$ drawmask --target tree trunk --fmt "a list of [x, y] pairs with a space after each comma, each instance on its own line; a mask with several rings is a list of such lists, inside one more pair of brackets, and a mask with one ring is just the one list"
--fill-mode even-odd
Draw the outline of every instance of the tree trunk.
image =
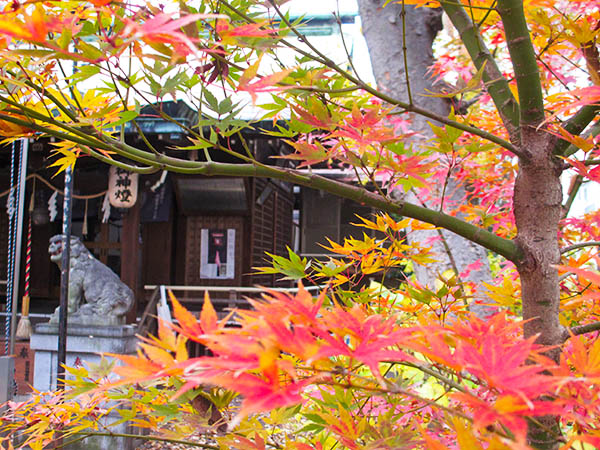
[[[559, 264], [560, 256], [558, 237], [559, 222], [562, 215], [562, 189], [559, 177], [561, 173], [560, 160], [552, 155], [554, 137], [543, 130], [539, 131], [531, 127], [522, 130], [522, 151], [530, 156], [527, 160], [520, 159], [519, 170], [515, 185], [514, 200], [514, 214], [518, 232], [516, 240], [523, 252], [524, 257], [517, 267], [521, 278], [524, 330], [525, 337], [539, 335], [537, 342], [550, 346], [559, 346], [562, 342], [563, 329], [559, 322], [559, 302], [560, 298], [558, 272], [552, 265]], [[529, 425], [528, 436], [530, 445], [540, 449], [556, 449], [559, 445], [557, 438], [560, 434], [557, 416], [536, 417], [542, 426]], [[558, 362], [561, 348], [557, 347], [547, 354]]]
[[[516, 240], [523, 252], [524, 257], [518, 268], [522, 285], [523, 318], [528, 321], [524, 326], [525, 337], [539, 334], [538, 342], [545, 345], [554, 345], [562, 343], [562, 328], [559, 323], [559, 284], [557, 268], [550, 266], [560, 263], [560, 255], [558, 237], [559, 222], [562, 215], [562, 189], [559, 176], [561, 172], [560, 161], [551, 154], [553, 137], [544, 131], [526, 130], [523, 134], [523, 148], [527, 150], [530, 156], [528, 161], [521, 160], [514, 193], [514, 214], [518, 232]], [[560, 354], [557, 349], [552, 355]]]
[[[428, 71], [433, 63], [432, 43], [437, 33], [442, 27], [441, 10], [408, 6], [404, 6], [404, 21], [402, 5], [390, 3], [383, 8], [384, 0], [358, 0], [359, 8], [363, 31], [369, 50], [372, 67], [379, 89], [391, 96], [405, 101], [409, 100], [404, 52], [406, 49], [406, 61], [410, 86], [410, 97], [414, 103], [440, 115], [447, 116], [450, 110], [447, 99], [422, 95], [435, 90]], [[483, 264], [480, 269], [472, 271], [463, 281], [472, 281], [480, 288], [482, 281], [491, 282], [491, 275], [485, 249], [455, 234], [444, 231], [440, 241], [438, 231], [425, 230], [411, 233], [412, 238], [416, 241], [423, 241], [432, 238], [438, 239], [433, 247], [438, 263], [425, 266], [415, 266], [415, 272], [418, 280], [424, 285], [432, 286], [437, 276], [450, 268], [455, 268], [460, 273], [470, 264], [480, 260]], [[433, 135], [425, 117], [411, 114], [411, 128], [419, 134], [419, 141], [413, 141], [413, 145], [417, 145]], [[464, 186], [458, 186], [450, 177], [450, 183], [445, 192], [452, 192], [449, 201], [462, 199], [465, 194]], [[471, 308], [477, 315], [485, 315], [488, 310], [474, 303]], [[413, 203], [421, 203], [411, 191], [405, 199]], [[443, 186], [436, 186], [437, 195], [441, 195]], [[406, 25], [405, 43], [403, 39], [403, 25]]]

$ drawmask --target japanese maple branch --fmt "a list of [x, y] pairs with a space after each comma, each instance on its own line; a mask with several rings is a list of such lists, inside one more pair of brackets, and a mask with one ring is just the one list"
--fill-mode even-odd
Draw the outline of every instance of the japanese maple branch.
[[435, 378], [458, 391], [465, 393], [468, 393], [467, 389], [463, 386], [453, 380], [452, 379], [441, 374], [427, 365], [422, 363], [400, 362], [399, 364], [415, 368]]
[[349, 49], [347, 45], [342, 27], [342, 22], [339, 13], [339, 7], [337, 12], [334, 16], [336, 20], [338, 27], [339, 33], [344, 50], [349, 64], [355, 76], [362, 81], [356, 68], [352, 57]]
[[[155, 164], [143, 166], [132, 165], [107, 157], [96, 151], [92, 148], [101, 148], [112, 152], [115, 149], [108, 145], [103, 145], [102, 141], [92, 140], [86, 140], [79, 137], [41, 126], [40, 125], [0, 113], [0, 118], [8, 122], [27, 127], [33, 130], [56, 137], [60, 139], [79, 144], [83, 146], [82, 150], [91, 156], [105, 163], [130, 171], [143, 174], [151, 174], [156, 172], [162, 168]], [[128, 155], [120, 155], [125, 157]]]
[[543, 96], [537, 61], [523, 9], [523, 2], [519, 0], [499, 0], [497, 9], [501, 17], [505, 32], [507, 45], [511, 58], [517, 84], [520, 109], [520, 124], [526, 126], [537, 126], [542, 123], [544, 119]]
[[[151, 171], [150, 167], [190, 174], [267, 177], [276, 178], [319, 189], [372, 206], [384, 211], [407, 216], [447, 229], [468, 239], [513, 261], [519, 260], [520, 252], [517, 246], [510, 240], [502, 238], [488, 231], [449, 215], [405, 202], [394, 202], [384, 196], [370, 192], [362, 188], [349, 185], [310, 174], [301, 173], [287, 169], [263, 165], [255, 161], [245, 164], [232, 164], [190, 161], [165, 155], [158, 155], [141, 150], [103, 134], [98, 135], [98, 130], [70, 126], [10, 100], [0, 96], [0, 100], [18, 108], [31, 119], [27, 120], [0, 112], [0, 118], [9, 122], [88, 147], [114, 152], [119, 155], [147, 166], [143, 168], [128, 167], [136, 172]], [[33, 119], [61, 128], [64, 132], [34, 122]], [[115, 162], [106, 158], [98, 158], [115, 165]]]
[[567, 200], [563, 206], [563, 218], [567, 217], [574, 201], [581, 186], [583, 182], [583, 176], [578, 174], [575, 180], [570, 187]]
[[[51, 118], [44, 118], [48, 123], [61, 126], [70, 133], [64, 132], [0, 112], [0, 119], [53, 136], [90, 147], [110, 151], [136, 162], [159, 169], [188, 174], [200, 174], [210, 176], [243, 176], [279, 179], [315, 189], [327, 192], [365, 204], [386, 212], [407, 216], [448, 230], [503, 256], [512, 261], [518, 261], [522, 254], [517, 245], [511, 240], [500, 237], [489, 231], [449, 215], [403, 201], [395, 202], [379, 194], [370, 192], [363, 188], [328, 179], [311, 173], [303, 173], [290, 169], [264, 165], [257, 162], [242, 164], [191, 161], [164, 155], [158, 155], [139, 149], [106, 136], [103, 141], [80, 130], [55, 121]], [[107, 162], [114, 164], [112, 160]]]
[[333, 382], [329, 381], [327, 382], [314, 383], [317, 384], [322, 384], [326, 386], [338, 386], [347, 389], [354, 389], [362, 391], [367, 391], [385, 394], [393, 394], [405, 396], [439, 409], [470, 422], [474, 419], [462, 412], [439, 403], [415, 393], [409, 391], [393, 384], [388, 382], [388, 388], [377, 386], [371, 386], [357, 385], [350, 382]]
[[562, 336], [564, 342], [571, 337], [585, 334], [600, 330], [600, 322], [595, 322], [589, 324], [577, 326], [565, 329]]
[[575, 274], [571, 272], [567, 272], [559, 276], [559, 282], [561, 282], [573, 275]]
[[[459, 283], [462, 284], [463, 282], [461, 279], [459, 269], [451, 249], [446, 238], [441, 229], [436, 230], [449, 261], [452, 268], [456, 276]], [[441, 203], [440, 207], [439, 212], [443, 213], [443, 206], [444, 194], [446, 187], [450, 171], [449, 169], [444, 186], [444, 191], [441, 197]], [[418, 197], [415, 192], [412, 188], [411, 190], [417, 199]], [[426, 205], [423, 201], [419, 201], [424, 208]]]
[[[191, 441], [171, 438], [167, 438], [156, 436], [141, 435], [124, 433], [108, 432], [81, 431], [77, 432], [72, 432], [71, 435], [78, 435], [83, 436], [81, 440], [91, 436], [99, 436], [118, 437], [136, 439], [141, 439], [151, 441], [164, 442], [174, 444], [183, 444], [187, 446], [199, 447], [211, 450], [219, 450], [220, 447], [213, 445]], [[68, 442], [66, 445], [79, 441], [80, 439], [78, 438]]]
[[401, 9], [402, 33], [402, 48], [405, 77], [406, 90], [410, 106], [413, 105], [413, 101], [410, 81], [408, 61], [408, 52], [406, 42], [406, 6], [403, 0], [401, 4]]
[[509, 87], [508, 82], [503, 76], [494, 58], [482, 38], [478, 30], [462, 5], [443, 2], [442, 7], [457, 30], [477, 70], [483, 69], [483, 80], [488, 91], [513, 142], [520, 142], [518, 130], [519, 124], [519, 105]]
[[359, 186], [355, 186], [328, 179], [314, 174], [300, 173], [294, 170], [254, 164], [203, 163], [193, 162], [197, 167], [184, 172], [210, 175], [269, 177], [284, 180], [315, 189], [320, 190], [359, 202], [389, 213], [394, 213], [412, 218], [444, 228], [499, 254], [512, 261], [518, 261], [521, 256], [520, 249], [513, 241], [500, 237], [484, 229], [463, 221], [455, 217], [406, 202], [394, 202], [387, 198], [375, 193], [370, 192]]
[[[52, 117], [46, 116], [32, 109], [0, 95], [0, 100], [12, 106], [32, 120], [29, 122], [25, 121], [17, 122], [11, 120], [11, 116], [0, 114], [5, 120], [52, 135], [61, 139], [77, 143], [92, 148], [99, 148], [106, 151], [113, 151], [119, 155], [147, 165], [155, 166], [151, 169], [147, 167], [133, 169], [133, 166], [121, 167], [140, 173], [150, 173], [160, 169], [175, 170], [164, 161], [166, 157], [171, 163], [186, 161], [181, 159], [168, 157], [162, 153], [154, 151], [153, 153], [145, 152], [140, 153], [137, 148], [127, 145], [123, 141], [114, 139], [91, 127], [81, 128], [58, 121]], [[161, 117], [176, 124], [192, 134], [198, 139], [209, 141], [176, 120], [165, 114], [161, 111], [157, 110]], [[251, 163], [250, 159], [216, 143], [210, 143], [218, 149]], [[68, 133], [57, 132], [53, 134], [49, 129], [34, 123], [33, 119], [39, 120], [64, 130]], [[105, 162], [113, 164], [113, 160], [99, 155], [92, 155]], [[124, 164], [118, 162], [113, 165]]]
[[560, 253], [563, 254], [570, 252], [570, 251], [582, 248], [594, 246], [600, 246], [600, 241], [587, 241], [589, 242], [584, 242], [573, 244], [569, 246], [565, 247], [560, 250]]
[[104, 156], [92, 150], [87, 152], [92, 156], [104, 162], [138, 173], [153, 173], [162, 168], [168, 168], [166, 164], [161, 164], [162, 158], [154, 156], [153, 161], [149, 158], [137, 158], [126, 151], [134, 148], [113, 139], [111, 143], [107, 143], [90, 134], [89, 130], [83, 130], [72, 127], [39, 114], [38, 120], [57, 126], [65, 130], [65, 132], [27, 120], [9, 115], [0, 112], [0, 119], [35, 131], [55, 137], [59, 139], [78, 144], [91, 149], [99, 149], [112, 152], [135, 161], [147, 164], [146, 167], [133, 166]]
[[[478, 128], [467, 125], [463, 123], [452, 120], [410, 103], [407, 103], [387, 95], [379, 91], [368, 84], [363, 82], [340, 67], [325, 55], [319, 54], [322, 61], [326, 66], [334, 70], [343, 77], [378, 98], [392, 105], [398, 106], [408, 112], [413, 112], [422, 116], [427, 117], [453, 127], [479, 136], [503, 147], [510, 151], [517, 156], [521, 156], [516, 148], [510, 143], [492, 134]], [[284, 15], [276, 8], [282, 21], [290, 28], [295, 29]]]

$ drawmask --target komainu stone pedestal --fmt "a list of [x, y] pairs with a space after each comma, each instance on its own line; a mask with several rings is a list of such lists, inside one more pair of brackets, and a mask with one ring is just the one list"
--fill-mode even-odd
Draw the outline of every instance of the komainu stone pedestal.
[[15, 376], [15, 372], [14, 370], [15, 364], [14, 357], [10, 356], [0, 356], [0, 403], [4, 403], [9, 400], [12, 400], [14, 395], [14, 385], [13, 381]]
[[[98, 326], [69, 325], [67, 338], [66, 365], [73, 368], [80, 363], [86, 367], [88, 363], [99, 364], [102, 358], [101, 353], [135, 354], [137, 341], [135, 334], [137, 328], [133, 325]], [[43, 392], [56, 389], [56, 376], [58, 360], [58, 324], [38, 324], [35, 329], [30, 342], [31, 350], [35, 352], [33, 385], [35, 389]], [[133, 440], [116, 437], [91, 437], [79, 442], [74, 446], [69, 446], [70, 449], [103, 450], [111, 449], [118, 450], [129, 450], [134, 448]], [[111, 431], [117, 433], [131, 433], [130, 427], [125, 424], [121, 424], [115, 427], [110, 427]], [[117, 421], [120, 417], [117, 413], [116, 417], [108, 417], [107, 424]]]

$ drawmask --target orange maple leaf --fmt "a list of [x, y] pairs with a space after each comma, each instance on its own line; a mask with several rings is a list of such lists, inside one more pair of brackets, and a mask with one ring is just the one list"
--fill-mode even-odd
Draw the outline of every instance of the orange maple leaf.
[[196, 317], [185, 308], [181, 304], [176, 298], [170, 290], [169, 292], [169, 296], [173, 306], [173, 317], [178, 321], [179, 325], [173, 325], [175, 330], [189, 338], [197, 342], [201, 342], [201, 337], [204, 333], [203, 329]]
[[281, 156], [281, 158], [297, 160], [301, 161], [298, 167], [304, 167], [319, 163], [320, 162], [325, 161], [332, 157], [329, 150], [326, 149], [320, 142], [316, 141], [312, 143], [305, 141], [296, 142], [296, 141], [285, 140], [285, 142], [292, 146], [296, 152], [292, 154]]

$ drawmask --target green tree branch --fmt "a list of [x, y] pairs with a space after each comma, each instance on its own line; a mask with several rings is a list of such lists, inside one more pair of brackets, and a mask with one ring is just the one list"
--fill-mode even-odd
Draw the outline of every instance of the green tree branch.
[[[135, 171], [150, 171], [149, 167], [168, 170], [179, 173], [213, 176], [235, 176], [273, 178], [320, 190], [371, 206], [385, 212], [407, 216], [451, 231], [494, 252], [499, 254], [512, 261], [518, 261], [521, 255], [518, 246], [511, 240], [500, 237], [484, 229], [447, 214], [402, 201], [393, 201], [379, 194], [368, 191], [361, 186], [355, 186], [329, 179], [310, 173], [304, 173], [290, 169], [264, 165], [257, 162], [242, 164], [192, 161], [147, 152], [105, 136], [103, 141], [88, 134], [87, 137], [81, 136], [85, 132], [69, 126], [69, 133], [62, 132], [6, 114], [0, 113], [1, 119], [62, 139], [78, 143], [85, 146], [114, 152], [118, 155], [147, 166], [138, 170], [133, 166], [128, 167]], [[49, 123], [54, 119], [47, 118]], [[70, 134], [76, 130], [78, 134]]]
[[585, 334], [600, 330], [600, 322], [594, 322], [589, 324], [581, 325], [565, 329], [563, 333], [563, 340], [566, 341], [571, 337]]
[[488, 91], [513, 142], [518, 143], [520, 139], [519, 132], [519, 106], [510, 89], [507, 81], [503, 76], [494, 58], [488, 49], [478, 30], [462, 5], [453, 3], [442, 2], [442, 7], [457, 30], [475, 66], [479, 71], [483, 67], [483, 80]]
[[505, 31], [506, 39], [516, 79], [520, 108], [520, 125], [525, 126], [537, 126], [544, 121], [543, 97], [540, 77], [535, 53], [523, 9], [522, 0], [498, 0], [498, 9]]
[[576, 178], [570, 187], [570, 191], [568, 193], [568, 197], [563, 207], [563, 218], [567, 217], [579, 190], [583, 182], [583, 178], [581, 175], [577, 175]]

